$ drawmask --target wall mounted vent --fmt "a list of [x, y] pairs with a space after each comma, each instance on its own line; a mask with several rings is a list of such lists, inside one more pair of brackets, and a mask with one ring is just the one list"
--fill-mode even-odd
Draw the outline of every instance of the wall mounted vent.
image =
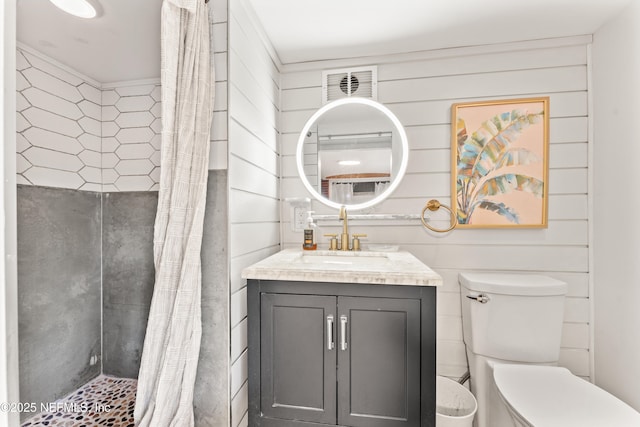
[[327, 70], [322, 73], [323, 104], [339, 99], [354, 96], [377, 100], [377, 66], [371, 66], [367, 67], [362, 67], [345, 69]]

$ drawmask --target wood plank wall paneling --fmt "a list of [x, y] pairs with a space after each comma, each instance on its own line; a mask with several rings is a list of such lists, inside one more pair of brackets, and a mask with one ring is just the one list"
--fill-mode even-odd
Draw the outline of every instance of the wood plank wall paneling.
[[228, 125], [228, 51], [228, 0], [213, 0], [213, 20], [211, 23], [211, 28], [213, 40], [213, 49], [215, 69], [215, 102], [212, 126], [212, 130], [210, 138], [211, 146], [211, 152], [209, 162], [209, 170], [227, 169], [227, 148], [229, 136]]
[[[374, 209], [375, 213], [419, 213], [428, 199], [437, 198], [448, 205], [450, 197], [450, 106], [457, 102], [506, 98], [550, 96], [550, 136], [549, 227], [545, 229], [493, 230], [456, 230], [445, 236], [433, 234], [412, 221], [352, 221], [352, 231], [369, 234], [365, 242], [397, 245], [411, 252], [442, 275], [445, 284], [438, 292], [438, 373], [459, 378], [467, 369], [461, 326], [460, 293], [457, 277], [463, 271], [487, 271], [534, 272], [551, 276], [569, 282], [562, 339], [561, 364], [581, 376], [590, 377], [588, 229], [588, 129], [587, 40], [577, 44], [559, 41], [557, 46], [546, 42], [538, 48], [531, 42], [500, 51], [484, 47], [466, 49], [464, 56], [450, 56], [401, 62], [381, 61], [378, 68], [379, 84], [379, 100], [392, 110], [406, 127], [410, 148], [408, 173], [393, 196]], [[281, 199], [308, 196], [297, 174], [295, 163], [295, 150], [298, 134], [305, 122], [321, 104], [321, 69], [337, 68], [328, 63], [315, 69], [283, 72], [281, 83]], [[281, 231], [283, 247], [298, 247], [302, 234], [291, 231], [290, 207], [281, 201]], [[326, 221], [319, 224], [318, 236], [339, 231], [340, 224]], [[321, 214], [337, 213], [314, 201], [312, 209]], [[435, 223], [444, 224], [447, 216], [435, 214]], [[321, 236], [319, 246], [327, 247]]]
[[246, 280], [241, 279], [242, 269], [280, 250], [280, 157], [278, 147], [280, 106], [279, 71], [242, 1], [229, 2], [229, 100], [228, 113], [229, 159], [228, 163], [229, 197], [230, 312], [231, 342], [230, 354], [231, 396], [231, 423], [233, 427], [247, 425], [248, 392]]

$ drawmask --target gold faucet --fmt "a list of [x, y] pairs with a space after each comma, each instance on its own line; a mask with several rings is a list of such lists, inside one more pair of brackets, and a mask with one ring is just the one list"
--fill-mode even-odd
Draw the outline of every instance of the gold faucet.
[[345, 251], [349, 251], [349, 242], [348, 221], [347, 212], [345, 206], [341, 206], [339, 213], [339, 220], [343, 220], [343, 229], [340, 240], [340, 250]]

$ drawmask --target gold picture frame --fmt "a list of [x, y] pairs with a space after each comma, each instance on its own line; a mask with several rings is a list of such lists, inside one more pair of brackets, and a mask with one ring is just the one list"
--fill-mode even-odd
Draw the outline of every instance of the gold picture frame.
[[452, 104], [452, 119], [451, 143], [452, 151], [452, 206], [459, 228], [547, 228], [548, 191], [549, 101], [549, 97], [537, 97]]

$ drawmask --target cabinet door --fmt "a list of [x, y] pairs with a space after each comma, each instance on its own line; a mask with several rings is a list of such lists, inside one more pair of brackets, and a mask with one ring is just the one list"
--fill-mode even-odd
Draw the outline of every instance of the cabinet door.
[[412, 299], [371, 298], [355, 297], [338, 297], [338, 317], [339, 339], [337, 343], [338, 351], [338, 424], [347, 426], [364, 427], [396, 427], [420, 426], [420, 301]]
[[335, 327], [331, 319], [335, 319], [336, 297], [327, 296], [294, 295], [280, 294], [263, 294], [261, 298], [261, 411], [264, 416], [284, 419], [308, 421], [336, 425], [336, 370]]

